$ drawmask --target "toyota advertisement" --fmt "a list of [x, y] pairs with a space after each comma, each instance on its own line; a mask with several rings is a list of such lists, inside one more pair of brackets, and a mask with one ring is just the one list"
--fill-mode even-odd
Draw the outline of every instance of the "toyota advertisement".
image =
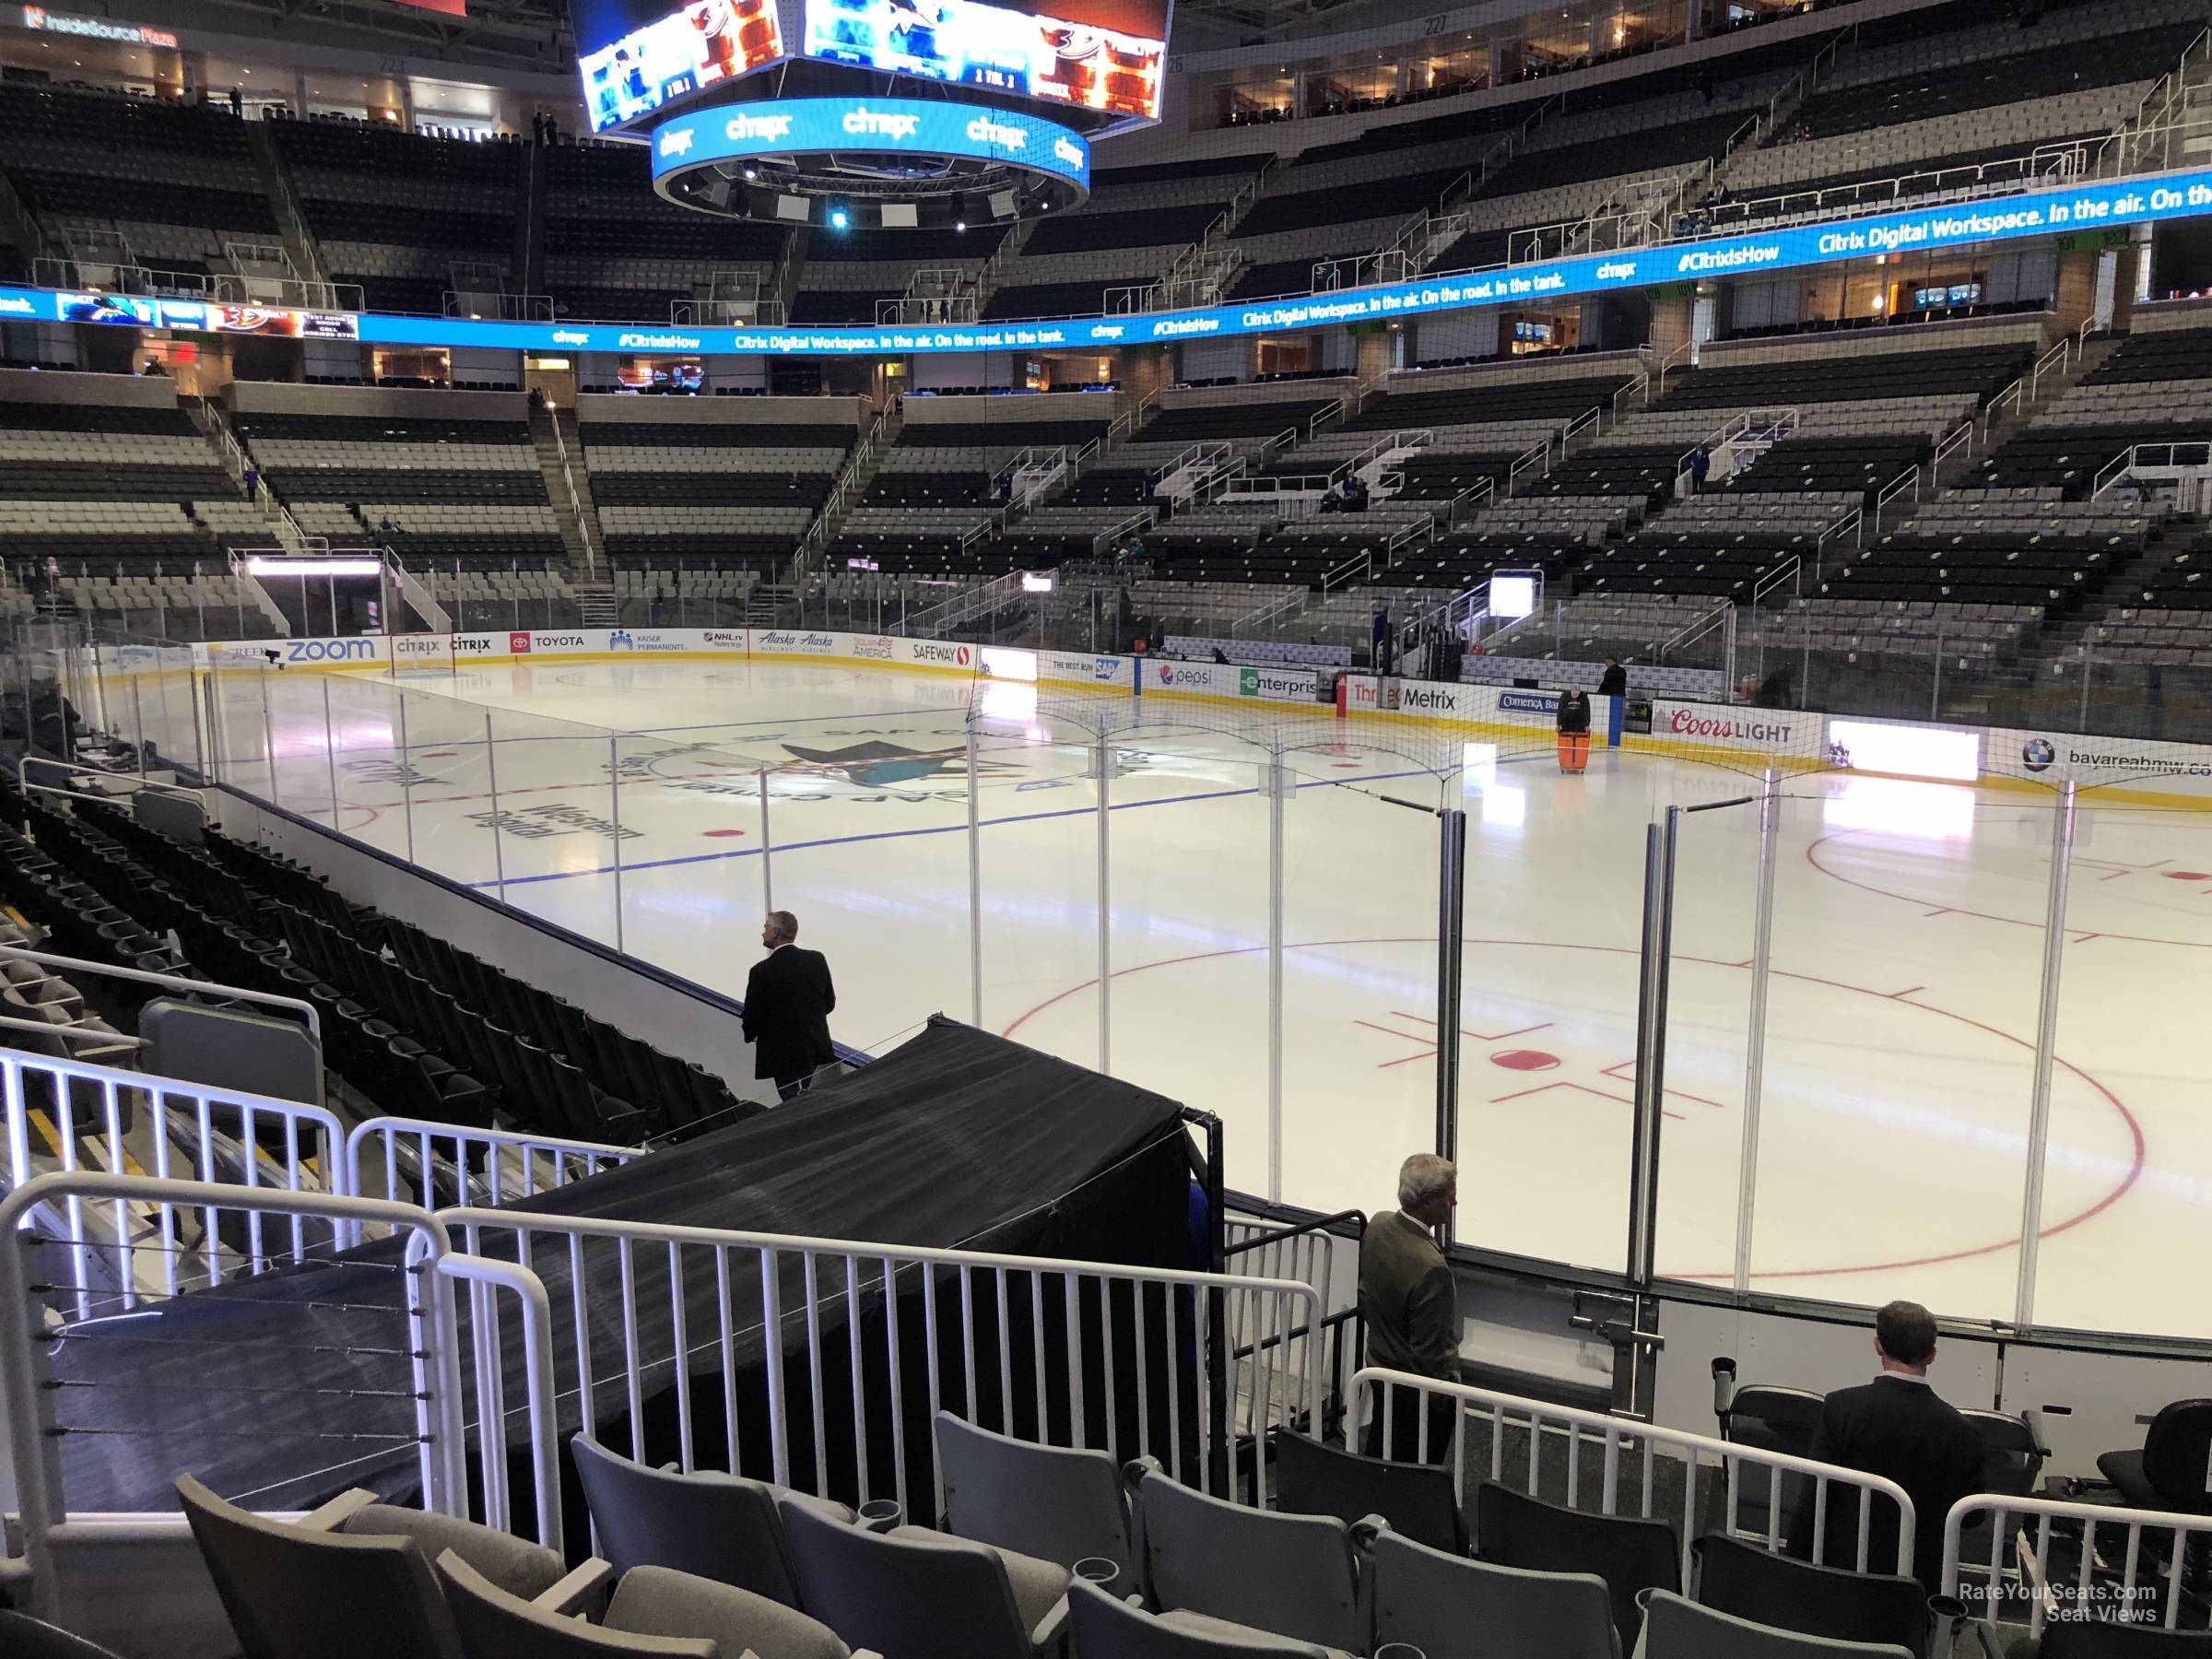
[[[967, 0], [805, 0], [805, 53], [808, 56], [1147, 120], [1158, 119], [1167, 24], [1165, 6], [1153, 18], [1136, 7], [1104, 21], [1087, 21]], [[1090, 11], [1072, 4], [1061, 9]]]
[[688, 96], [737, 77], [782, 58], [784, 52], [774, 0], [700, 0], [670, 11], [666, 0], [571, 0], [571, 19], [576, 37], [585, 107], [594, 133], [629, 122]]

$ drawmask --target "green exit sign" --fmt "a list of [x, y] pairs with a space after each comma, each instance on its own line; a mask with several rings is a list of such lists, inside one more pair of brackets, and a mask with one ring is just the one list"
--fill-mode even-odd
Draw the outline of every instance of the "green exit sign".
[[2125, 227], [2109, 227], [2092, 230], [2064, 233], [2055, 238], [2055, 246], [2060, 253], [2096, 252], [2127, 246], [2134, 241], [2131, 229]]

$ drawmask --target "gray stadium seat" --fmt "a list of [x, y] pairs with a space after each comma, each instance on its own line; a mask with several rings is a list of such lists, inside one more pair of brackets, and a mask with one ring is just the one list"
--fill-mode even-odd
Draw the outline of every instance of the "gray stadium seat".
[[603, 1552], [620, 1573], [649, 1566], [668, 1569], [745, 1589], [789, 1606], [799, 1606], [779, 1506], [787, 1503], [810, 1508], [841, 1524], [852, 1524], [853, 1511], [841, 1504], [721, 1472], [653, 1469], [614, 1453], [580, 1432], [571, 1440], [574, 1459]]
[[1081, 1659], [1327, 1659], [1326, 1650], [1225, 1621], [1180, 1610], [1156, 1615], [1080, 1580], [1070, 1590], [1070, 1627]]
[[1146, 1593], [1158, 1607], [1196, 1612], [1350, 1653], [1363, 1649], [1365, 1633], [1356, 1584], [1349, 1529], [1335, 1517], [1273, 1513], [1220, 1500], [1175, 1482], [1149, 1457], [1130, 1465], [1145, 1551]]
[[1468, 1560], [1399, 1536], [1385, 1527], [1362, 1539], [1364, 1586], [1372, 1609], [1374, 1642], [1408, 1642], [1430, 1659], [1618, 1659], [1621, 1651], [1606, 1583], [1594, 1573], [1535, 1571]]
[[643, 1567], [623, 1576], [599, 1624], [559, 1615], [502, 1590], [449, 1550], [436, 1562], [466, 1659], [600, 1659], [604, 1656], [654, 1655], [677, 1659], [849, 1659], [849, 1650], [827, 1627], [786, 1606], [725, 1584], [659, 1568]]
[[783, 1513], [801, 1605], [854, 1647], [873, 1649], [891, 1659], [1030, 1659], [1056, 1649], [1065, 1619], [1066, 1573], [1025, 1558], [1009, 1556], [984, 1546], [909, 1526], [885, 1534], [834, 1521], [811, 1509], [785, 1504]]
[[1031, 1444], [979, 1428], [941, 1411], [935, 1427], [943, 1480], [947, 1525], [957, 1536], [1052, 1561], [1073, 1571], [1081, 1560], [1109, 1560], [1115, 1569], [1114, 1587], [1124, 1592], [1136, 1588], [1127, 1502], [1113, 1461], [1107, 1453]]
[[1645, 1594], [1643, 1627], [1633, 1659], [1913, 1659], [1913, 1651], [1898, 1645], [1844, 1641], [1780, 1630], [1698, 1606], [1668, 1591], [1653, 1590]]

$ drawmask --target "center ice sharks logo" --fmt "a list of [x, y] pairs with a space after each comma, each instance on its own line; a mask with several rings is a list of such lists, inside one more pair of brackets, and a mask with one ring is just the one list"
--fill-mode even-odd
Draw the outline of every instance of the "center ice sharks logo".
[[[778, 767], [778, 775], [798, 774], [837, 779], [864, 791], [884, 790], [960, 775], [967, 770], [966, 743], [955, 747], [926, 750], [911, 748], [897, 743], [870, 740], [834, 749], [811, 748], [786, 743], [782, 747], [797, 764]], [[1001, 763], [978, 760], [978, 771], [984, 775], [1005, 775], [1019, 769]]]
[[[661, 751], [626, 755], [621, 769], [623, 777], [656, 780], [684, 793], [759, 799], [763, 765], [772, 802], [962, 801], [968, 789], [965, 732], [878, 734], [857, 731], [823, 733], [824, 736], [854, 739], [833, 748], [767, 736], [788, 759], [742, 759], [712, 744], [677, 745]], [[1045, 772], [1018, 750], [999, 759], [979, 759], [976, 770], [979, 782], [1007, 782], [1014, 794], [1065, 788], [1088, 781], [1084, 774], [1065, 771]], [[1112, 758], [1116, 777], [1157, 770], [1171, 758], [1117, 748]], [[921, 747], [893, 739], [897, 736], [947, 739], [939, 747]]]

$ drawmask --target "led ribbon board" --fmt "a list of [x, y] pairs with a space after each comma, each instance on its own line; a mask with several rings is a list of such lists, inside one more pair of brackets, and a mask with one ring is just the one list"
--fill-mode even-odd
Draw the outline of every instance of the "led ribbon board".
[[666, 181], [679, 174], [715, 164], [838, 154], [916, 159], [950, 158], [997, 164], [1043, 176], [1074, 188], [1077, 199], [1088, 193], [1090, 147], [1082, 135], [1060, 124], [1030, 114], [961, 103], [886, 99], [784, 99], [704, 110], [661, 124], [652, 134], [653, 169], [656, 189], [667, 196]]
[[[648, 351], [824, 358], [1004, 349], [1101, 348], [1430, 315], [1497, 304], [1651, 288], [1703, 276], [1765, 275], [1894, 253], [2016, 241], [2112, 226], [2212, 216], [2212, 168], [1975, 202], [1455, 275], [1436, 275], [1408, 283], [1171, 312], [941, 326], [850, 328], [679, 328], [650, 324], [526, 324], [366, 313], [359, 317], [359, 339], [368, 344], [539, 351]], [[104, 296], [0, 287], [0, 321], [150, 325], [128, 306]], [[963, 124], [978, 112], [877, 100], [805, 100], [829, 103], [841, 110], [924, 108]], [[324, 325], [338, 325], [336, 313], [299, 313]], [[1048, 123], [991, 112], [994, 122]], [[729, 122], [727, 110], [688, 120]], [[655, 168], [676, 164], [657, 155]]]

